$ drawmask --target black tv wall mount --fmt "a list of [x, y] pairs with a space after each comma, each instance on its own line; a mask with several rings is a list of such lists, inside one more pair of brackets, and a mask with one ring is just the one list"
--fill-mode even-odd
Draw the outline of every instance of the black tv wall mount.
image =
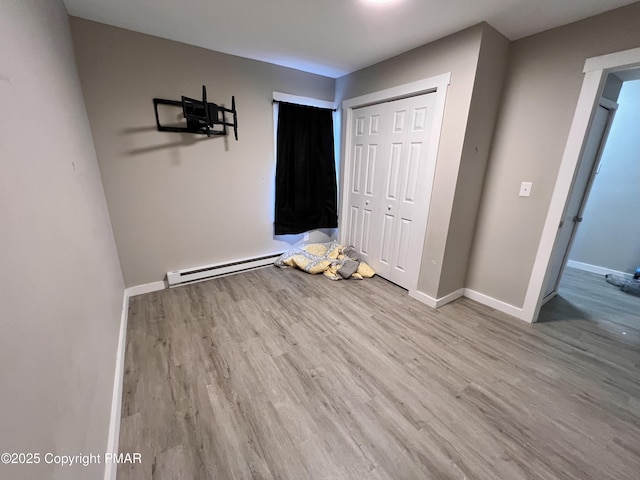
[[[155, 98], [153, 100], [157, 129], [159, 131], [200, 134], [209, 136], [224, 136], [228, 134], [227, 127], [233, 127], [234, 134], [236, 142], [238, 139], [238, 132], [237, 115], [235, 101], [235, 97], [232, 95], [232, 104], [230, 109], [207, 101], [206, 86], [202, 86], [202, 99], [200, 100], [182, 96], [180, 100], [170, 100]], [[167, 105], [181, 108], [183, 115], [186, 120], [186, 126], [171, 126], [161, 125], [158, 112], [158, 105]], [[233, 122], [228, 122], [224, 114], [232, 114]]]

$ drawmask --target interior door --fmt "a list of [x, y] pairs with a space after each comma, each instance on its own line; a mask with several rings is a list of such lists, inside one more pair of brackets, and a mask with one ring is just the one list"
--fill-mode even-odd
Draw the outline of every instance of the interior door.
[[427, 174], [428, 145], [433, 121], [434, 94], [427, 94], [361, 108], [354, 110], [352, 130], [351, 181], [349, 212], [349, 242], [357, 248], [363, 259], [373, 267], [378, 274], [408, 289], [416, 287], [420, 265], [417, 261], [421, 256], [427, 222], [429, 200], [425, 186]]
[[567, 206], [559, 228], [558, 236], [550, 262], [547, 275], [547, 284], [544, 296], [545, 301], [553, 297], [557, 291], [558, 285], [567, 261], [569, 251], [577, 228], [582, 219], [582, 215], [596, 170], [596, 166], [599, 161], [613, 117], [617, 105], [604, 99], [597, 108], [592, 126], [587, 140], [582, 158], [578, 167]]
[[351, 157], [351, 169], [348, 201], [349, 203], [348, 243], [356, 247], [362, 260], [380, 270], [376, 260], [378, 256], [377, 233], [380, 229], [380, 222], [379, 213], [382, 207], [380, 195], [376, 191], [381, 182], [380, 178], [381, 172], [385, 167], [381, 164], [388, 154], [386, 150], [388, 146], [382, 139], [381, 127], [383, 131], [388, 131], [388, 126], [381, 126], [381, 120], [388, 121], [387, 115], [383, 115], [386, 109], [385, 103], [361, 108], [354, 112], [352, 133], [353, 137]]

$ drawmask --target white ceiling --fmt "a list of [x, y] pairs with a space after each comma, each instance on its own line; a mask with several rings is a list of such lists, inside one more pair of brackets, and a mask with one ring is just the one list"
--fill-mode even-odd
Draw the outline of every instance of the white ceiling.
[[72, 15], [213, 50], [272, 63], [332, 77], [338, 77], [484, 21], [490, 24], [511, 40], [517, 39], [632, 3], [637, 0], [395, 0], [387, 4], [372, 4], [362, 0], [64, 0], [68, 13]]

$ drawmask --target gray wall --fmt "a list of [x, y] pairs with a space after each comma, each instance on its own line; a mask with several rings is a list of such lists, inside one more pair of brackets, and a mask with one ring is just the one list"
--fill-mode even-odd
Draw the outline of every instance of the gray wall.
[[594, 181], [583, 216], [583, 222], [579, 225], [569, 257], [570, 260], [625, 273], [634, 273], [636, 266], [640, 265], [640, 217], [638, 211], [640, 188], [640, 80], [623, 83], [618, 100], [619, 105], [601, 160], [601, 167]]
[[464, 287], [469, 260], [488, 160], [503, 87], [509, 51], [510, 41], [486, 23], [482, 27], [482, 37], [471, 101], [455, 190], [440, 282], [437, 297], [441, 297]]
[[[451, 72], [451, 82], [447, 95], [433, 190], [418, 289], [435, 299], [463, 287], [468, 257], [485, 168], [508, 50], [508, 41], [487, 24], [481, 24], [338, 79], [336, 85], [336, 102], [445, 73]], [[473, 107], [472, 102], [474, 91], [481, 93]]]
[[[131, 286], [162, 280], [167, 271], [277, 252], [288, 248], [287, 240], [273, 238], [273, 217], [274, 161], [272, 92], [276, 91], [333, 101], [335, 83], [333, 79], [219, 53], [72, 17], [71, 23], [79, 71], [126, 285]], [[152, 98], [180, 99], [181, 95], [200, 97], [202, 84], [207, 85], [208, 99], [213, 102], [230, 105], [232, 94], [236, 96], [239, 127], [239, 142], [233, 136], [208, 138], [187, 134], [158, 132], [155, 127]]]
[[[0, 364], [0, 452], [104, 453], [107, 446], [108, 426], [114, 378], [116, 351], [124, 287], [74, 59], [67, 14], [60, 0], [0, 0], [0, 150]], [[0, 478], [75, 479], [102, 478], [104, 465], [68, 468], [46, 465], [43, 460], [38, 466], [0, 466]]]
[[[466, 287], [517, 307], [522, 307], [532, 269], [583, 78], [582, 69], [586, 58], [637, 47], [640, 43], [640, 31], [637, 20], [640, 16], [640, 2], [632, 5], [517, 41], [512, 44], [506, 82], [488, 168], [467, 280]], [[533, 181], [531, 198], [518, 197], [520, 181]]]

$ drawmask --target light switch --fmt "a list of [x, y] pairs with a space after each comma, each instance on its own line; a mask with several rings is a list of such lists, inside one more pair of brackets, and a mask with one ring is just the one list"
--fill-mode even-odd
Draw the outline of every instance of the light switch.
[[532, 186], [532, 182], [522, 182], [520, 187], [519, 196], [522, 197], [530, 197]]

